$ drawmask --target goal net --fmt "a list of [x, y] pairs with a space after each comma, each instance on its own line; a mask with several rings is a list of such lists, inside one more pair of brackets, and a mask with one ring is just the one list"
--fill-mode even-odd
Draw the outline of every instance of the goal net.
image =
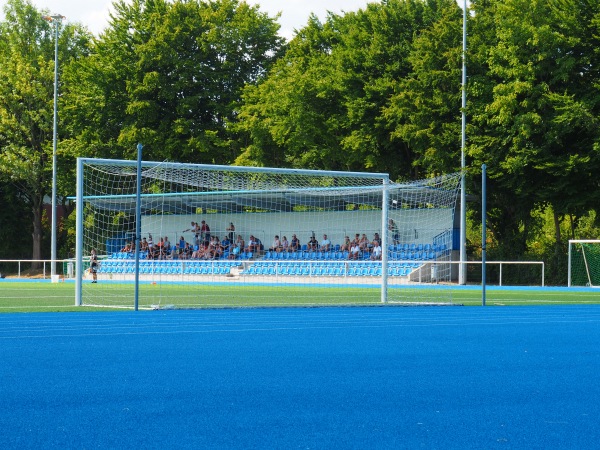
[[581, 286], [596, 287], [600, 286], [600, 240], [569, 240], [568, 263], [568, 286]]
[[[140, 308], [179, 308], [290, 305], [376, 304], [383, 302], [452, 303], [451, 292], [445, 285], [451, 281], [451, 259], [454, 213], [460, 176], [455, 174], [409, 183], [391, 183], [387, 174], [337, 172], [185, 164], [165, 162], [142, 162], [141, 191], [137, 202], [137, 167], [135, 161], [79, 158], [78, 162], [77, 211], [76, 304], [132, 308], [136, 291]], [[99, 262], [93, 266], [90, 259], [93, 250]], [[140, 235], [136, 234], [138, 215]]]

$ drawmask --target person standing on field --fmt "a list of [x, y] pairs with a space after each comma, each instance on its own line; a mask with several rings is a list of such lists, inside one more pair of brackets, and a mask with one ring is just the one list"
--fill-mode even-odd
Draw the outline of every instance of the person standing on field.
[[92, 283], [97, 283], [97, 275], [98, 263], [96, 251], [95, 249], [92, 249], [90, 255], [90, 271], [92, 275]]

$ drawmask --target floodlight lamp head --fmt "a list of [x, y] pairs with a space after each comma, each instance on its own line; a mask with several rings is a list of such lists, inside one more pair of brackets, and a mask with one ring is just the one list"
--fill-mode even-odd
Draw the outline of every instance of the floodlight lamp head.
[[43, 16], [43, 19], [48, 21], [51, 22], [57, 21], [61, 21], [66, 18], [66, 17], [59, 14], [54, 14], [52, 15], [47, 15]]

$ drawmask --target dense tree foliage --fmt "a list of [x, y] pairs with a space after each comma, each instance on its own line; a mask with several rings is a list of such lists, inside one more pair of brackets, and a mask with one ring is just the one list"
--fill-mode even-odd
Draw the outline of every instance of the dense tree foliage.
[[276, 20], [259, 11], [258, 7], [236, 0], [197, 1], [135, 0], [131, 2], [120, 1], [115, 4], [115, 12], [109, 26], [96, 42], [92, 56], [69, 74], [73, 87], [65, 103], [78, 106], [72, 110], [71, 123], [81, 151], [97, 155], [119, 157], [133, 154], [136, 142], [144, 142], [146, 159], [164, 159], [214, 163], [231, 163], [235, 158], [238, 145], [227, 124], [235, 118], [244, 85], [254, 83], [264, 75], [280, 51], [284, 41], [276, 35], [279, 28]]
[[[62, 186], [72, 185], [74, 156], [133, 157], [137, 141], [145, 144], [147, 159], [321, 169], [386, 172], [401, 181], [460, 169], [462, 28], [462, 13], [455, 0], [381, 0], [353, 13], [329, 14], [323, 22], [314, 15], [288, 44], [277, 36], [277, 18], [268, 17], [259, 8], [237, 0], [118, 0], [108, 29], [91, 43], [83, 31], [67, 26], [61, 35], [61, 142]], [[488, 164], [488, 208], [492, 258], [544, 258], [549, 264], [549, 280], [564, 281], [565, 240], [573, 237], [598, 238], [600, 146], [600, 0], [470, 0], [468, 55], [467, 156], [470, 192], [479, 196], [481, 163]], [[26, 0], [9, 0], [5, 22], [0, 24], [0, 160], [4, 195], [27, 204], [41, 224], [42, 199], [48, 192], [51, 122], [53, 53], [51, 29]], [[477, 230], [479, 218], [471, 204], [472, 227]], [[478, 243], [470, 247], [475, 255]]]
[[237, 163], [266, 165], [274, 163], [294, 167], [381, 171], [391, 173], [393, 177], [414, 177], [412, 148], [407, 141], [392, 139], [394, 121], [386, 119], [384, 111], [398, 85], [411, 71], [411, 63], [409, 59], [415, 38], [445, 16], [448, 10], [459, 10], [454, 0], [390, 0], [380, 3], [371, 3], [363, 10], [342, 15], [330, 14], [324, 24], [314, 16], [292, 41], [286, 54], [276, 65], [262, 84], [246, 88], [239, 126], [249, 137], [248, 143]]
[[[0, 177], [6, 182], [10, 182], [16, 190], [12, 198], [21, 201], [31, 212], [33, 250], [31, 254], [33, 259], [41, 259], [43, 230], [42, 224], [44, 198], [50, 193], [52, 174], [52, 159], [54, 68], [55, 35], [52, 27], [31, 4], [23, 0], [10, 0], [4, 8], [5, 21], [0, 24], [0, 148]], [[85, 56], [90, 35], [78, 26], [67, 26], [61, 28], [59, 48], [59, 60], [64, 64]], [[10, 213], [11, 209], [2, 209], [2, 214]]]
[[474, 31], [478, 38], [471, 54], [477, 71], [471, 81], [472, 126], [470, 130], [470, 151], [475, 168], [484, 162], [488, 165], [492, 185], [491, 191], [490, 225], [506, 256], [517, 257], [526, 253], [533, 236], [540, 235], [544, 221], [535, 212], [547, 208], [553, 212], [556, 252], [562, 256], [563, 240], [561, 225], [563, 217], [579, 217], [598, 207], [600, 184], [596, 175], [600, 167], [600, 154], [598, 150], [600, 101], [598, 70], [599, 19], [600, 3], [592, 0], [527, 0], [493, 1], [474, 1]]

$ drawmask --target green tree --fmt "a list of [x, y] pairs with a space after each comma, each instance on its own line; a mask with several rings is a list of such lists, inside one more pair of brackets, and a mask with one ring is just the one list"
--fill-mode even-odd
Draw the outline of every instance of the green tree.
[[411, 151], [411, 163], [416, 174], [429, 175], [452, 172], [460, 169], [461, 103], [462, 92], [461, 88], [462, 44], [462, 11], [454, 0], [440, 3], [440, 13], [435, 22], [414, 40], [411, 51], [407, 58], [411, 68], [410, 73], [395, 84], [394, 92], [384, 113], [392, 129], [393, 142], [400, 142], [409, 147]]
[[[31, 213], [32, 231], [32, 259], [42, 259], [43, 215], [44, 198], [49, 194], [52, 175], [52, 158], [54, 67], [54, 47], [55, 37], [52, 26], [42, 18], [42, 13], [25, 0], [9, 0], [4, 9], [5, 19], [0, 26], [0, 177], [14, 185], [19, 193], [16, 197], [28, 207]], [[84, 54], [89, 35], [79, 27], [68, 25], [61, 29], [59, 48], [59, 60], [64, 64]], [[64, 204], [64, 197], [60, 191], [60, 196]]]
[[122, 1], [115, 3], [115, 11], [111, 23], [95, 44], [93, 54], [69, 75], [80, 80], [77, 91], [71, 91], [72, 116], [71, 122], [80, 152], [88, 150], [88, 154], [117, 157], [133, 156], [136, 142], [145, 143], [145, 158], [180, 160], [208, 163], [231, 163], [237, 155], [236, 142], [228, 123], [235, 120], [243, 86], [257, 81], [275, 60], [284, 41], [277, 36], [278, 24], [255, 6], [236, 0], [196, 1], [136, 0], [130, 3]]
[[578, 215], [598, 206], [598, 180], [595, 175], [600, 167], [600, 155], [598, 148], [599, 85], [598, 80], [598, 15], [600, 3], [590, 0], [521, 0], [475, 1], [474, 33], [479, 37], [471, 53], [477, 71], [470, 81], [470, 98], [473, 102], [469, 152], [476, 167], [485, 161], [490, 178], [490, 222], [494, 232], [505, 245], [505, 251], [517, 255], [524, 255], [532, 235], [539, 233], [542, 223], [533, 211], [550, 204], [555, 215], [555, 244], [562, 249], [561, 217], [571, 213]]
[[291, 42], [288, 51], [259, 86], [248, 88], [245, 93], [244, 104], [240, 113], [240, 128], [247, 133], [248, 141], [238, 162], [262, 165], [276, 163], [294, 167], [381, 171], [390, 172], [393, 177], [412, 177], [412, 153], [408, 144], [400, 139], [392, 141], [391, 136], [393, 129], [383, 113], [398, 82], [408, 75], [411, 69], [408, 59], [415, 37], [437, 21], [451, 0], [390, 0], [380, 3], [371, 3], [363, 10], [342, 15], [330, 14], [323, 24], [313, 17]]

